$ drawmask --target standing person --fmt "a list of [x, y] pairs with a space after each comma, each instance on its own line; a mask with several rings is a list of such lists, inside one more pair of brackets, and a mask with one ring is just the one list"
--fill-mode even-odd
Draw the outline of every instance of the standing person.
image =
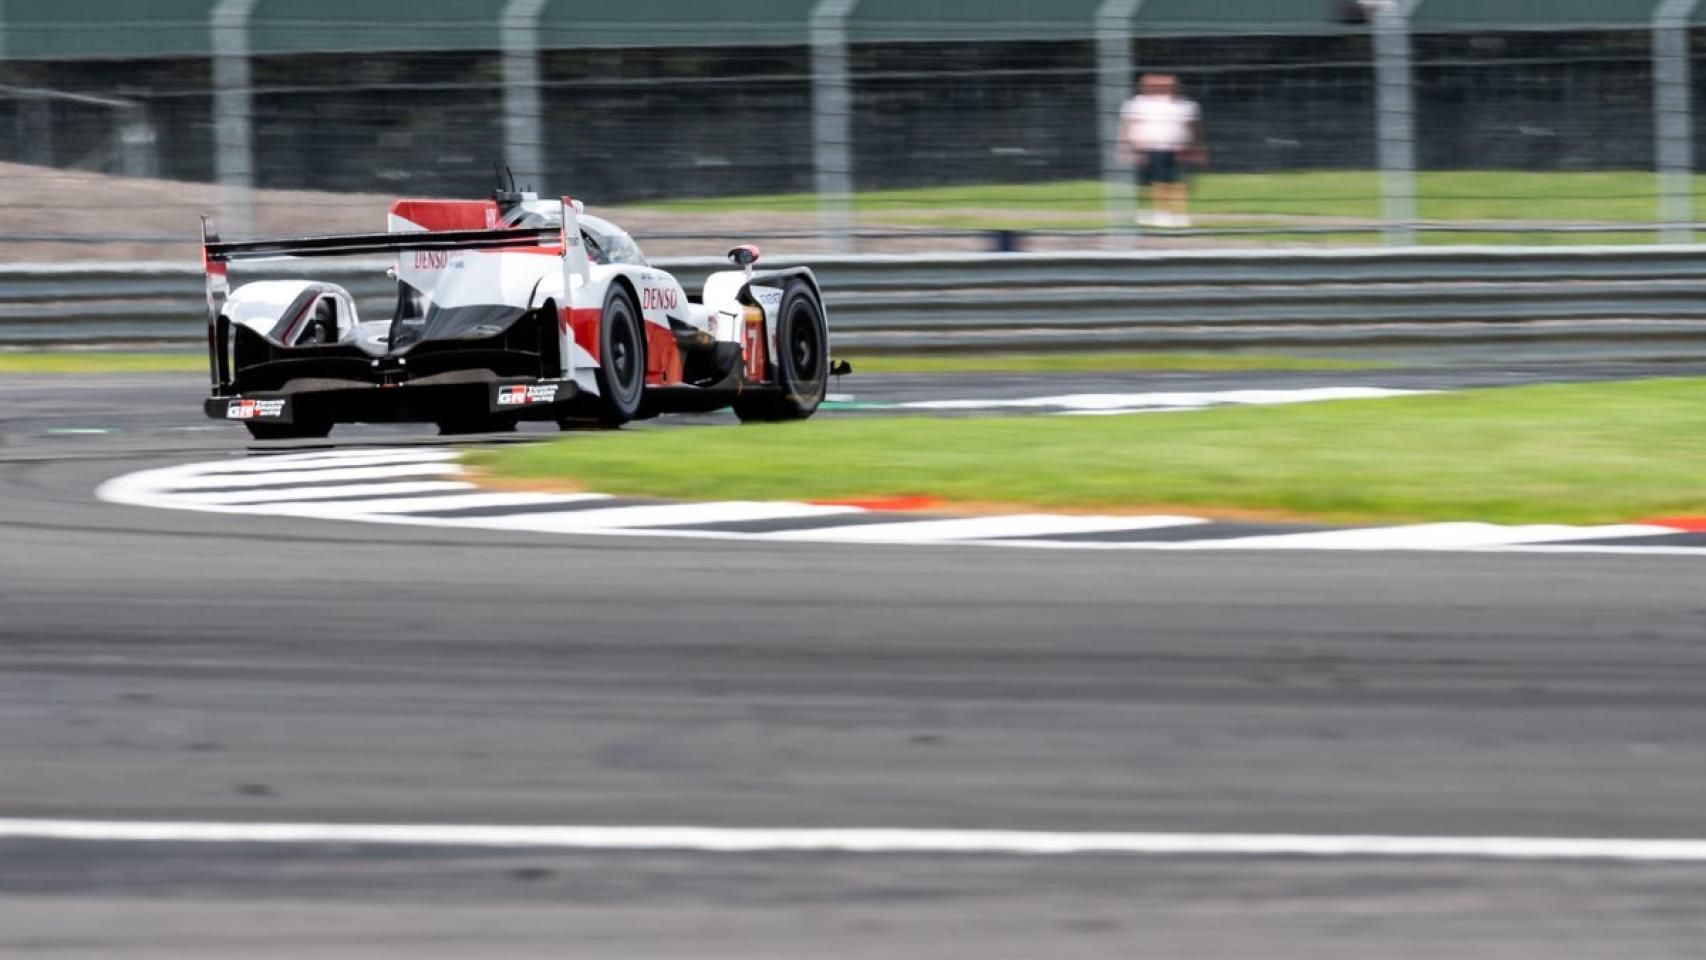
[[[1177, 77], [1150, 73], [1141, 79], [1138, 94], [1129, 100], [1121, 110], [1122, 144], [1135, 153], [1139, 199], [1138, 224], [1155, 226], [1186, 227], [1190, 225], [1187, 209], [1186, 163], [1201, 163], [1203, 158], [1200, 134], [1200, 109], [1196, 103], [1179, 95]], [[1152, 212], [1142, 207], [1142, 189], [1150, 187]]]

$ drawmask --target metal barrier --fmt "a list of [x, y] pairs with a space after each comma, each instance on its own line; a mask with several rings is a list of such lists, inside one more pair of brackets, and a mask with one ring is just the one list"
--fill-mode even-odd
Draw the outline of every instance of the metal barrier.
[[[838, 347], [866, 351], [1038, 348], [1243, 348], [1385, 352], [1446, 349], [1505, 358], [1555, 354], [1619, 357], [1706, 356], [1706, 246], [1623, 247], [1475, 247], [1335, 250], [822, 257], [805, 259], [822, 281]], [[204, 336], [202, 276], [198, 267], [178, 263], [0, 265], [0, 345], [197, 342]], [[316, 276], [348, 286], [366, 313], [389, 314], [396, 296], [383, 261], [265, 263], [233, 275], [233, 282], [285, 276]], [[657, 260], [693, 292], [710, 272], [728, 267], [720, 258]]]

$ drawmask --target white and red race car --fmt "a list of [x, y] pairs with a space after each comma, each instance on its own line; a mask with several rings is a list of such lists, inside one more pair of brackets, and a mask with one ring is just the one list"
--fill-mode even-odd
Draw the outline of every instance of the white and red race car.
[[[732, 408], [743, 421], [810, 417], [825, 396], [829, 376], [848, 369], [831, 361], [822, 292], [808, 267], [754, 272], [759, 250], [745, 245], [728, 252], [736, 269], [711, 274], [695, 298], [670, 274], [648, 264], [630, 235], [569, 199], [542, 200], [532, 193], [500, 190], [485, 201], [399, 200], [390, 209], [388, 234], [221, 243], [203, 218], [212, 393], [204, 408], [215, 419], [241, 421], [256, 439], [324, 437], [337, 422], [431, 422], [446, 434], [511, 429], [519, 420], [592, 421], [612, 426], [662, 413]], [[269, 279], [230, 289], [226, 267], [233, 261], [394, 253], [398, 298], [390, 318], [363, 320], [349, 291], [333, 282]]]

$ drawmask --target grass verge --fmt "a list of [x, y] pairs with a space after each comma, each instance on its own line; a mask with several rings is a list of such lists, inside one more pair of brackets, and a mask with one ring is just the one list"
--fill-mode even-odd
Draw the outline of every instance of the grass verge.
[[0, 351], [0, 373], [88, 374], [130, 372], [204, 372], [207, 368], [206, 354], [185, 352], [31, 351]]
[[1340, 371], [1390, 368], [1389, 363], [1267, 354], [1138, 352], [1068, 353], [960, 353], [892, 355], [837, 354], [837, 358], [850, 360], [856, 373], [989, 372], [993, 373], [1158, 371], [1163, 372], [1308, 371]]
[[[1443, 220], [1588, 221], [1649, 222], [1657, 218], [1657, 176], [1647, 171], [1563, 172], [1485, 171], [1425, 171], [1417, 176], [1418, 211], [1421, 218]], [[866, 191], [854, 195], [854, 209], [864, 223], [916, 226], [996, 228], [1046, 227], [1099, 229], [1104, 202], [1103, 184], [1095, 179], [1045, 182]], [[1316, 216], [1373, 219], [1381, 217], [1379, 174], [1373, 171], [1295, 171], [1265, 174], [1205, 173], [1192, 178], [1191, 208], [1200, 213], [1244, 217]], [[666, 201], [636, 206], [660, 210], [738, 212], [815, 212], [818, 202], [814, 194], [775, 194]], [[1613, 242], [1613, 238], [1560, 234], [1552, 242]], [[1453, 242], [1500, 242], [1503, 237], [1471, 234]], [[1697, 193], [1706, 182], [1704, 177], [1697, 179]]]
[[1103, 417], [827, 419], [793, 424], [589, 435], [472, 454], [474, 465], [503, 484], [573, 485], [606, 492], [697, 499], [841, 499], [928, 496], [959, 504], [1073, 510], [1186, 510], [1209, 515], [1309, 518], [1347, 522], [1483, 521], [1603, 523], [1706, 511], [1706, 379], [1660, 379], [1630, 382], [1507, 388], [1389, 399]]

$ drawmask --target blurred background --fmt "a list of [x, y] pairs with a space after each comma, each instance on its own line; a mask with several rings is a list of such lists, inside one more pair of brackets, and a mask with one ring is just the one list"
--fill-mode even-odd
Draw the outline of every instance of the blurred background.
[[[488, 0], [7, 0], [0, 12], [0, 260], [191, 256], [196, 214], [216, 211], [226, 237], [373, 229], [391, 196], [484, 196], [503, 162], [525, 183], [616, 210], [653, 253], [704, 252], [706, 241], [739, 233], [799, 252], [1446, 243], [1648, 243], [1691, 239], [1699, 76], [1706, 6], [1693, 0], [862, 0], [751, 0], [729, 7], [688, 0]], [[1118, 108], [1143, 72], [1175, 73], [1202, 110], [1209, 163], [1194, 176], [1191, 229], [1139, 232], [1132, 220], [1131, 174], [1113, 150]]]

